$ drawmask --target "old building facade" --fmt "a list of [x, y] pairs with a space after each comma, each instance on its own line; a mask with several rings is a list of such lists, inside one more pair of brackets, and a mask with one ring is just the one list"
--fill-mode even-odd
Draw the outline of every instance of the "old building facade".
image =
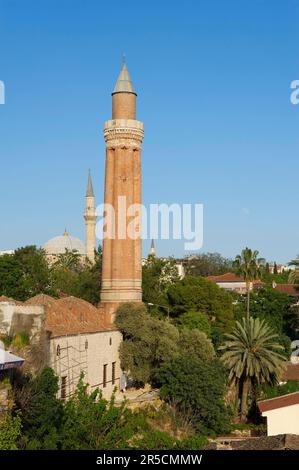
[[114, 325], [106, 322], [98, 308], [83, 300], [73, 297], [58, 299], [45, 295], [38, 295], [22, 303], [6, 298], [0, 298], [0, 334], [12, 338], [21, 333], [27, 333], [29, 340], [29, 345], [24, 351], [25, 369], [37, 372], [41, 367], [48, 366], [52, 367], [59, 379], [59, 397], [66, 399], [72, 395], [82, 374], [91, 391], [97, 388], [101, 389], [104, 397], [110, 397], [115, 386], [119, 388], [121, 373], [119, 357], [119, 348], [122, 338], [121, 334]]

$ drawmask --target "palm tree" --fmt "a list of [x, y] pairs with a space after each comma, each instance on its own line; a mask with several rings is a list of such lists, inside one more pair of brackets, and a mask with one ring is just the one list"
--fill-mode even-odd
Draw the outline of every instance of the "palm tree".
[[252, 250], [247, 247], [242, 251], [241, 255], [236, 256], [235, 260], [233, 263], [233, 267], [238, 275], [242, 276], [246, 283], [247, 299], [247, 319], [250, 315], [250, 297], [251, 283], [256, 280], [260, 278], [262, 273], [261, 269], [265, 262], [264, 258], [258, 258], [259, 251], [255, 250]]
[[295, 270], [292, 270], [289, 275], [289, 282], [292, 284], [299, 284], [299, 256], [297, 256], [297, 258], [289, 263], [289, 266], [295, 266]]
[[53, 265], [54, 268], [60, 268], [64, 270], [68, 270], [76, 272], [80, 269], [82, 263], [80, 261], [80, 255], [77, 250], [72, 250], [66, 249], [65, 252], [58, 255], [57, 259]]
[[241, 420], [246, 420], [248, 396], [251, 390], [254, 390], [257, 385], [264, 383], [273, 384], [278, 383], [280, 375], [284, 369], [285, 359], [281, 352], [284, 348], [277, 342], [278, 335], [274, 331], [265, 321], [258, 318], [243, 318], [241, 322], [237, 322], [232, 333], [226, 335], [227, 340], [219, 349], [224, 351], [221, 360], [230, 371], [229, 376], [229, 383], [235, 385], [241, 393]]

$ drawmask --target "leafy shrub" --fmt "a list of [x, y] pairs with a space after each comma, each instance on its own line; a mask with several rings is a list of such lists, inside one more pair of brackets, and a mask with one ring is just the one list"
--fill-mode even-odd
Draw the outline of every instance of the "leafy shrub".
[[183, 415], [189, 417], [197, 431], [201, 434], [223, 433], [229, 431], [229, 413], [224, 403], [225, 383], [225, 374], [223, 368], [218, 359], [214, 359], [207, 363], [197, 358], [186, 356], [175, 359], [163, 368], [157, 371], [156, 376], [156, 384], [161, 388], [160, 392], [161, 398], [169, 402], [175, 403]]
[[15, 347], [18, 351], [19, 350], [30, 344], [30, 340], [29, 335], [27, 332], [21, 332], [17, 334], [16, 334], [13, 339], [11, 343], [11, 345]]
[[260, 395], [261, 399], [269, 399], [288, 394], [293, 393], [299, 391], [299, 382], [294, 380], [291, 380], [286, 383], [280, 385], [280, 384], [274, 386], [266, 385], [263, 386], [260, 391]]
[[22, 429], [20, 413], [17, 413], [14, 417], [10, 412], [1, 413], [0, 420], [0, 450], [17, 450], [17, 442], [21, 435], [21, 431]]
[[212, 335], [211, 334], [211, 325], [208, 316], [204, 313], [199, 312], [193, 310], [185, 312], [177, 318], [176, 323], [179, 328], [186, 328], [191, 330], [193, 329], [197, 329], [203, 332], [208, 336]]

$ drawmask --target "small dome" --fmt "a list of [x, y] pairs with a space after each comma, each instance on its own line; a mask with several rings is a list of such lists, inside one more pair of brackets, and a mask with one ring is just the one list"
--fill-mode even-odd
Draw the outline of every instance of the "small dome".
[[79, 239], [71, 236], [65, 231], [64, 235], [55, 237], [46, 242], [44, 246], [45, 251], [50, 255], [55, 255], [64, 254], [66, 250], [71, 251], [75, 250], [81, 255], [86, 255], [86, 251], [85, 244]]

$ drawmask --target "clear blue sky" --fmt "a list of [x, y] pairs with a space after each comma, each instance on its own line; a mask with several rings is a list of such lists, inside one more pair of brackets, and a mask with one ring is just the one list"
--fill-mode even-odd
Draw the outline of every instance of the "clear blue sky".
[[[205, 207], [205, 235], [203, 251], [217, 251], [227, 256], [234, 256], [246, 245], [258, 249], [267, 259], [285, 262], [299, 253], [298, 181], [299, 165], [299, 107], [290, 104], [290, 82], [299, 78], [299, 0], [204, 0], [166, 1], [26, 0], [0, 0], [0, 78], [6, 85], [6, 104], [0, 106], [0, 204], [1, 216], [0, 249], [9, 249], [28, 244], [41, 245], [67, 228], [72, 235], [84, 238], [84, 221], [82, 217], [88, 168], [92, 170], [97, 203], [102, 202], [104, 177], [104, 144], [101, 125], [111, 116], [111, 92], [120, 69], [122, 52], [126, 53], [128, 67], [138, 93], [138, 118], [146, 124], [143, 152], [143, 197], [146, 204], [153, 202], [203, 203]], [[158, 255], [184, 255], [182, 242], [157, 242]]]

